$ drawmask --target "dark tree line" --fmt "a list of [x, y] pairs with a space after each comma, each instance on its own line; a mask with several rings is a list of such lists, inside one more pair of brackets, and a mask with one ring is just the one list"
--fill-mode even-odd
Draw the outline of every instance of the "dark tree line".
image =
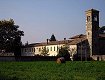
[[18, 56], [22, 54], [20, 54], [21, 52], [21, 47], [22, 43], [21, 40], [21, 36], [25, 35], [24, 34], [24, 32], [18, 29], [19, 27], [17, 24], [16, 26], [13, 20], [14, 19], [9, 19], [11, 20], [1, 20], [0, 23], [0, 51], [5, 50], [5, 52], [14, 52], [15, 56]]

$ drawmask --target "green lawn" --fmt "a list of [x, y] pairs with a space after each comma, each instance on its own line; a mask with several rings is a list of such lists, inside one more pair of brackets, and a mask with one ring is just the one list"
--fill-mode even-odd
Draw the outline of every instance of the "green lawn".
[[78, 61], [71, 62], [73, 61], [68, 61], [64, 64], [57, 64], [56, 62], [52, 61], [36, 61], [34, 62], [0, 62], [0, 80], [105, 80], [105, 62], [100, 62], [102, 61], [98, 62], [99, 61], [95, 62], [96, 61], [90, 62], [76, 62]]

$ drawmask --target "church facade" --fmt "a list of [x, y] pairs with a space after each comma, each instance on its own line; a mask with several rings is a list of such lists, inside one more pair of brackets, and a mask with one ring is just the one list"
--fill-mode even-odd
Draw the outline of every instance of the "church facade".
[[99, 27], [99, 11], [94, 9], [89, 9], [91, 10], [88, 10], [84, 13], [86, 13], [86, 34], [80, 34], [72, 37], [67, 40], [66, 39], [59, 41], [51, 41], [47, 40], [46, 42], [36, 43], [26, 45], [21, 48], [22, 57], [23, 56], [30, 56], [41, 55], [42, 50], [45, 48], [48, 52], [48, 56], [56, 56], [58, 53], [60, 48], [65, 46], [66, 45], [68, 46], [70, 54], [71, 57], [69, 58], [73, 58], [74, 55], [77, 55], [75, 56], [82, 59], [83, 58], [88, 59], [86, 58], [91, 58], [95, 60], [105, 60], [105, 34], [104, 30], [102, 33], [101, 29], [103, 29]]

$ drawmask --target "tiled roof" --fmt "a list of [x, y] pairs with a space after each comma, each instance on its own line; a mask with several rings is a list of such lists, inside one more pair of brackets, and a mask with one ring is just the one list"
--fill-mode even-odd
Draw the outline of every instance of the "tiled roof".
[[37, 46], [43, 46], [52, 45], [65, 44], [70, 42], [70, 40], [64, 40], [60, 41], [50, 41], [47, 43], [48, 42], [44, 42], [34, 45]]
[[73, 40], [71, 40], [73, 41], [68, 44], [72, 45], [75, 45], [83, 41], [88, 40], [85, 38], [77, 38]]
[[68, 39], [74, 39], [81, 38], [85, 38], [87, 36], [83, 34], [79, 34], [79, 35], [74, 36]]
[[86, 40], [86, 36], [82, 34], [78, 35], [77, 35], [71, 38], [69, 39], [71, 40], [67, 40], [55, 41], [49, 41], [48, 44], [46, 40], [46, 42], [36, 43], [30, 44], [22, 47], [31, 47], [35, 46], [33, 47], [42, 46], [55, 45], [64, 44], [75, 45], [81, 42], [82, 41]]

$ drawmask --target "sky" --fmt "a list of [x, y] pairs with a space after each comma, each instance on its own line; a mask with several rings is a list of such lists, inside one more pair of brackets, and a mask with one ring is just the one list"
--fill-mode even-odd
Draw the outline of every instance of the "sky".
[[23, 31], [24, 31], [24, 35], [22, 38], [22, 42], [25, 43], [28, 41], [29, 43], [44, 42], [51, 37], [52, 34], [54, 34], [57, 40], [62, 40], [65, 38], [67, 39], [78, 34], [85, 34], [85, 29], [86, 31], [85, 24], [85, 11], [93, 8], [100, 11], [100, 26], [105, 26], [105, 0], [0, 0], [0, 20], [9, 20], [10, 18], [14, 20], [16, 25], [19, 25], [19, 29]]

